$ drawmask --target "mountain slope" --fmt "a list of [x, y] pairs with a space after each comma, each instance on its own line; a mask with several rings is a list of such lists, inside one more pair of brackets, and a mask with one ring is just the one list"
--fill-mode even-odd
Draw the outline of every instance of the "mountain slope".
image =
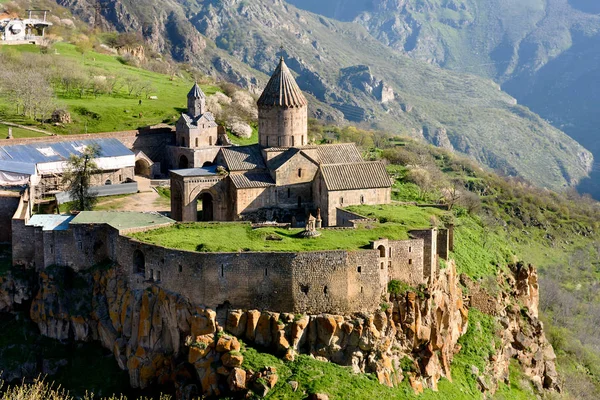
[[[511, 175], [518, 174], [540, 185], [558, 189], [575, 184], [586, 175], [591, 165], [591, 155], [580, 146], [534, 114], [523, 108], [491, 81], [471, 76], [449, 72], [398, 54], [372, 37], [364, 28], [352, 23], [342, 23], [299, 10], [280, 0], [236, 1], [155, 1], [107, 0], [103, 12], [104, 22], [123, 30], [141, 30], [158, 52], [168, 51], [177, 59], [190, 62], [212, 75], [220, 76], [259, 91], [274, 66], [283, 45], [289, 67], [296, 73], [299, 85], [319, 102], [312, 102], [313, 115], [338, 120], [343, 116], [349, 120], [425, 139], [434, 144], [465, 153], [493, 168]], [[85, 18], [93, 18], [92, 7], [84, 0], [59, 0], [60, 4], [67, 6]]]
[[[529, 108], [575, 139], [598, 157], [600, 149], [596, 131], [599, 122], [596, 110], [600, 105], [600, 100], [595, 92], [600, 76], [600, 6], [598, 2], [586, 0], [455, 0], [443, 2], [432, 0], [417, 1], [413, 0], [396, 1], [380, 0], [369, 2], [358, 0], [331, 0], [325, 8], [315, 0], [289, 0], [299, 7], [342, 20], [353, 20], [362, 25], [378, 40], [401, 53], [453, 70], [477, 74], [495, 79], [508, 92]], [[581, 189], [600, 198], [600, 166], [597, 166], [591, 179]]]

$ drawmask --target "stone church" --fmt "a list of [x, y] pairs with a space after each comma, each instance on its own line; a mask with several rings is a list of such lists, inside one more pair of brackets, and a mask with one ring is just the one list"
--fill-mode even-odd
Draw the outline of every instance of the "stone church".
[[206, 108], [206, 96], [196, 84], [188, 95], [188, 108], [177, 124], [177, 145], [170, 149], [180, 169], [171, 171], [171, 199], [172, 217], [179, 221], [228, 221], [249, 220], [254, 221], [303, 222], [310, 215], [317, 215], [319, 210], [323, 226], [334, 226], [338, 224], [338, 209], [352, 205], [389, 203], [391, 199], [391, 181], [382, 162], [365, 162], [354, 143], [321, 145], [309, 145], [307, 128], [308, 118], [308, 102], [282, 58], [258, 101], [259, 125], [259, 144], [244, 146], [231, 146], [222, 128], [217, 125], [212, 114]]

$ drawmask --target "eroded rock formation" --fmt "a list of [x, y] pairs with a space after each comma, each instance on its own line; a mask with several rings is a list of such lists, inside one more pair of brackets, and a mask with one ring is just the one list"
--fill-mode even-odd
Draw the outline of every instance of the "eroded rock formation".
[[[274, 387], [278, 378], [276, 370], [251, 371], [245, 368], [240, 341], [263, 348], [287, 360], [292, 360], [300, 354], [309, 354], [317, 359], [351, 367], [355, 373], [374, 372], [382, 384], [394, 387], [406, 378], [417, 393], [428, 387], [435, 390], [441, 377], [452, 380], [450, 365], [460, 348], [459, 339], [468, 329], [468, 305], [495, 317], [498, 322], [496, 350], [485, 371], [477, 371], [482, 391], [493, 392], [499, 382], [508, 381], [508, 367], [511, 359], [518, 359], [527, 375], [538, 388], [558, 389], [554, 352], [546, 340], [537, 315], [537, 273], [533, 267], [518, 264], [512, 267], [512, 273], [498, 275], [498, 285], [505, 288], [495, 298], [464, 276], [458, 277], [454, 263], [450, 262], [431, 285], [402, 293], [384, 296], [381, 309], [374, 312], [350, 315], [306, 315], [220, 308], [216, 311], [191, 303], [181, 296], [154, 286], [146, 290], [133, 290], [127, 287], [118, 266], [77, 275], [67, 268], [51, 268], [39, 273], [39, 288], [32, 302], [30, 315], [44, 335], [61, 340], [100, 341], [104, 347], [112, 351], [120, 367], [128, 371], [131, 386], [142, 388], [155, 384], [174, 383], [180, 399], [198, 395], [217, 395], [251, 390], [255, 393], [264, 394]], [[14, 293], [14, 284], [3, 279], [1, 298], [5, 299], [7, 286]], [[468, 288], [468, 296], [462, 292], [459, 281]]]

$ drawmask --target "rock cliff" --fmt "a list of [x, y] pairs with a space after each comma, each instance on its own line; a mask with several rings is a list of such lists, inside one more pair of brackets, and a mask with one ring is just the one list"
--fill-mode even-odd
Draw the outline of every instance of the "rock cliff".
[[[370, 313], [350, 315], [298, 315], [257, 310], [207, 309], [154, 285], [146, 290], [133, 290], [127, 287], [119, 265], [78, 275], [68, 268], [55, 267], [39, 273], [39, 288], [31, 304], [31, 317], [44, 335], [61, 340], [100, 341], [104, 347], [112, 351], [120, 367], [128, 371], [132, 387], [144, 388], [156, 383], [173, 383], [181, 399], [197, 394], [216, 395], [249, 390], [261, 394], [268, 392], [277, 382], [277, 372], [272, 370], [250, 371], [244, 364], [244, 343], [259, 347], [290, 361], [300, 354], [309, 354], [317, 359], [351, 367], [355, 373], [373, 372], [382, 384], [392, 387], [407, 379], [417, 393], [427, 387], [435, 390], [441, 377], [452, 380], [450, 365], [460, 347], [459, 340], [468, 328], [468, 306], [475, 307], [499, 320], [495, 354], [479, 378], [482, 391], [493, 392], [499, 381], [508, 381], [508, 362], [515, 357], [521, 364], [526, 373], [539, 388], [558, 389], [553, 350], [544, 337], [543, 328], [537, 317], [537, 274], [532, 267], [514, 266], [511, 274], [498, 276], [506, 288], [493, 297], [467, 278], [457, 276], [454, 263], [450, 262], [431, 285], [383, 296], [381, 308]], [[463, 293], [462, 286], [467, 287], [469, 295]], [[3, 283], [3, 288], [14, 286]]]

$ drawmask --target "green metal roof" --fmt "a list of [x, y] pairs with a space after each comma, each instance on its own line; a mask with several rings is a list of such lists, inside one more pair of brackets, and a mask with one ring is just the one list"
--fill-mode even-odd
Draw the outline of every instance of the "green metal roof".
[[99, 211], [85, 211], [79, 213], [71, 222], [71, 224], [107, 224], [118, 230], [122, 230], [136, 228], [140, 228], [165, 225], [166, 224], [175, 223], [175, 221], [158, 213], [152, 212], [121, 212]]

